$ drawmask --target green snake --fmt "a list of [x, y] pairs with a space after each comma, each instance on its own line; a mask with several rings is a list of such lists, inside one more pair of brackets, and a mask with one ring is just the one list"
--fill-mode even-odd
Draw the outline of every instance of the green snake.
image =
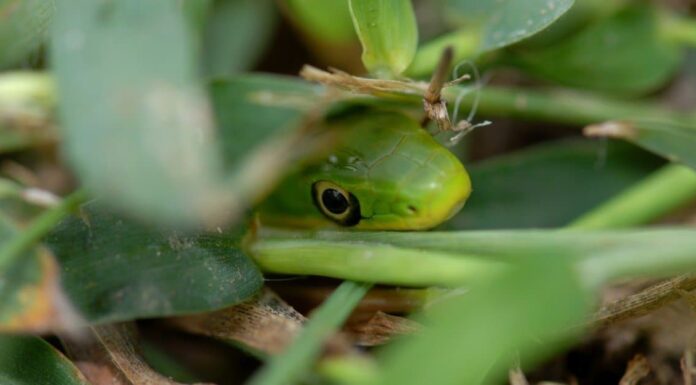
[[330, 130], [338, 130], [339, 143], [326, 155], [290, 173], [257, 210], [262, 223], [278, 226], [305, 227], [343, 227], [362, 230], [416, 230], [432, 228], [446, 220], [460, 210], [471, 192], [470, 177], [461, 162], [447, 149], [441, 145], [413, 119], [401, 113], [372, 111], [331, 124]]

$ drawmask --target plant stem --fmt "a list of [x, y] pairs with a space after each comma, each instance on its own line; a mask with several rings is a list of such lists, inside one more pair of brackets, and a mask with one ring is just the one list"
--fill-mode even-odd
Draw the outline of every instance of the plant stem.
[[349, 241], [326, 241], [315, 239], [289, 239], [281, 240], [259, 239], [252, 247], [252, 254], [256, 262], [264, 271], [288, 274], [306, 274], [400, 285], [426, 286], [431, 285], [459, 285], [463, 282], [475, 280], [497, 274], [507, 266], [503, 263], [483, 257], [458, 254], [454, 255], [434, 250], [400, 247], [376, 243], [353, 243]]
[[22, 253], [28, 249], [38, 241], [53, 228], [56, 224], [77, 207], [86, 200], [87, 196], [85, 190], [77, 190], [61, 201], [61, 203], [54, 207], [45, 211], [40, 215], [24, 230], [0, 248], [0, 272], [2, 272], [19, 257]]
[[345, 280], [314, 313], [293, 344], [283, 354], [271, 358], [270, 362], [255, 375], [249, 383], [251, 385], [280, 385], [296, 383], [300, 380], [307, 369], [313, 365], [322, 348], [324, 342], [346, 319], [370, 288], [372, 284], [359, 283]]
[[[526, 120], [550, 122], [584, 126], [589, 124], [612, 120], [640, 120], [638, 119], [677, 121], [693, 125], [695, 120], [692, 116], [659, 106], [656, 102], [644, 102], [626, 101], [590, 94], [561, 89], [543, 91], [533, 90], [524, 90], [507, 87], [487, 86], [480, 90], [480, 101], [477, 114], [489, 116], [517, 118]], [[461, 91], [460, 87], [452, 87], [442, 91], [445, 97], [452, 105]], [[463, 98], [460, 108], [464, 111], [471, 108], [474, 100], [472, 90], [466, 90], [471, 95]]]
[[572, 222], [566, 227], [576, 229], [599, 229], [628, 227], [649, 222], [671, 211], [696, 197], [696, 174], [693, 169], [677, 164], [670, 164], [657, 171], [626, 191], [616, 196]]

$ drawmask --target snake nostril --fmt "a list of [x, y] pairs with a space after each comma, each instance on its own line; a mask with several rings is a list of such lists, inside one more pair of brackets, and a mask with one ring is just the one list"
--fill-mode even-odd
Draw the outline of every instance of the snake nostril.
[[416, 214], [418, 211], [418, 210], [415, 206], [411, 205], [410, 204], [407, 208], [410, 213], [412, 214]]

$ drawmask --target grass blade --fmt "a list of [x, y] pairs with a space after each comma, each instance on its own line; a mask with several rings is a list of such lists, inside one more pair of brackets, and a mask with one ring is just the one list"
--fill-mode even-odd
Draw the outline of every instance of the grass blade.
[[268, 365], [255, 375], [248, 385], [280, 385], [296, 383], [307, 369], [313, 365], [322, 348], [324, 341], [342, 324], [369, 289], [371, 285], [349, 281], [344, 281], [333, 293], [320, 308], [316, 310], [310, 320], [292, 345], [282, 354], [271, 359]]

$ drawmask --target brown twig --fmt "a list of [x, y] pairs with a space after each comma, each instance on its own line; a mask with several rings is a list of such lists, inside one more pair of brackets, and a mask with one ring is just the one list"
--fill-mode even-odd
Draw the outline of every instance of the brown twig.
[[441, 130], [450, 130], [452, 126], [447, 110], [446, 101], [441, 98], [441, 92], [453, 59], [453, 51], [452, 47], [446, 47], [441, 56], [436, 69], [433, 73], [429, 84], [423, 98], [424, 108], [426, 115], [421, 122], [421, 126], [425, 127], [430, 120], [435, 120]]
[[300, 72], [300, 76], [309, 81], [315, 82], [348, 90], [355, 93], [374, 95], [380, 95], [386, 93], [395, 94], [422, 95], [427, 91], [428, 84], [423, 82], [408, 82], [396, 80], [373, 79], [353, 76], [345, 72], [332, 68], [328, 72], [309, 65], [304, 65]]

